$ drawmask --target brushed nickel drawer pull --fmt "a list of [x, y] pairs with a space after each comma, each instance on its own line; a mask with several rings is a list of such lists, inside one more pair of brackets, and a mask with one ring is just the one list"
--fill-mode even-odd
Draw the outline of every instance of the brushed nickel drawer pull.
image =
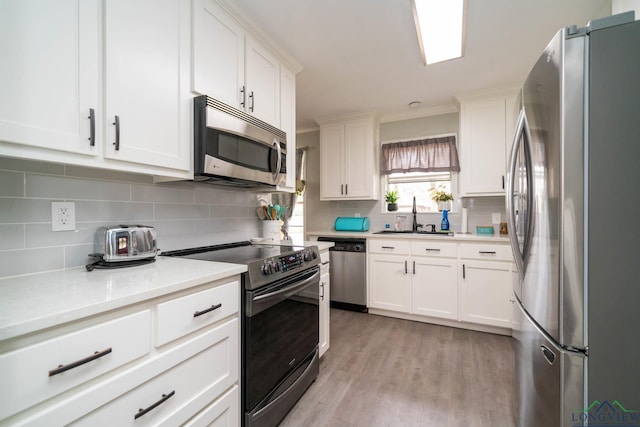
[[395, 248], [396, 247], [388, 246], [381, 246], [382, 249], [387, 249], [394, 250]]
[[220, 302], [219, 304], [213, 305], [210, 307], [201, 311], [196, 311], [193, 316], [194, 318], [210, 312], [215, 310], [221, 307], [222, 305]]
[[425, 251], [430, 252], [439, 252], [442, 250], [438, 249], [430, 248], [425, 248]]
[[135, 414], [134, 419], [137, 419], [142, 416], [151, 411], [166, 401], [170, 398], [174, 396], [175, 392], [175, 390], [167, 394], [162, 394], [162, 398], [150, 406], [144, 409], [140, 408], [138, 412]]
[[100, 358], [112, 352], [112, 348], [111, 347], [107, 349], [102, 351], [97, 351], [92, 355], [66, 365], [60, 365], [55, 369], [49, 371], [48, 375], [51, 377], [61, 373], [77, 367], [85, 364]]
[[494, 251], [479, 251], [479, 254], [484, 255], [496, 255], [496, 252]]

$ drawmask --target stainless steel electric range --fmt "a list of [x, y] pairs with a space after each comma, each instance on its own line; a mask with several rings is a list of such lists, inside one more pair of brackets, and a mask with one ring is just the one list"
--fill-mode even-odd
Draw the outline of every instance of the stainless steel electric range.
[[242, 275], [242, 375], [242, 393], [243, 425], [248, 427], [259, 426], [275, 426], [279, 423], [316, 378], [319, 371], [318, 351], [320, 258], [317, 247], [284, 246], [264, 244], [252, 245], [248, 241], [230, 244], [164, 252], [162, 256], [173, 256], [212, 261], [246, 264], [248, 271]]

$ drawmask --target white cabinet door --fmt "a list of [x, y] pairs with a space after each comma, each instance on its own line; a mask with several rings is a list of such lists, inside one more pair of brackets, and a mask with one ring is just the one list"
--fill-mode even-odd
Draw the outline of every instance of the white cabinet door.
[[457, 260], [425, 257], [412, 257], [412, 272], [416, 272], [412, 277], [411, 295], [412, 313], [434, 317], [457, 320], [458, 314], [458, 289]]
[[287, 173], [285, 186], [280, 186], [276, 189], [280, 191], [295, 192], [296, 180], [296, 113], [295, 109], [296, 103], [295, 95], [296, 93], [295, 89], [296, 79], [295, 74], [290, 71], [285, 67], [281, 67], [281, 77], [280, 88], [281, 92], [280, 99], [280, 129], [286, 133], [287, 139], [287, 158], [286, 165]]
[[343, 150], [345, 133], [343, 125], [339, 124], [337, 125], [328, 125], [321, 128], [320, 155], [321, 155], [320, 164], [321, 170], [320, 175], [320, 185], [321, 199], [335, 199], [344, 197], [343, 168], [344, 155]]
[[199, 94], [208, 95], [238, 109], [242, 109], [243, 94], [241, 92], [244, 86], [244, 72], [245, 68], [244, 41], [245, 33], [238, 23], [219, 7], [214, 0], [194, 0], [193, 21], [193, 83], [192, 90]]
[[370, 292], [369, 303], [369, 307], [405, 313], [410, 313], [410, 307], [411, 277], [409, 274], [409, 261], [408, 257], [388, 255], [369, 255], [369, 288]]
[[461, 177], [464, 194], [504, 193], [504, 183], [506, 163], [506, 103], [504, 99], [498, 99], [482, 102], [474, 102], [462, 106], [462, 147], [463, 161], [461, 165]]
[[461, 294], [460, 307], [460, 320], [481, 324], [511, 328], [512, 306], [510, 301], [513, 277], [511, 263], [498, 262], [465, 261], [461, 263], [463, 270], [460, 289]]
[[104, 4], [105, 60], [106, 158], [189, 171], [191, 154], [190, 121], [192, 105], [189, 93], [190, 27], [189, 5], [187, 0], [110, 0]]
[[322, 357], [323, 355], [328, 349], [330, 345], [330, 276], [328, 268], [323, 267], [323, 272], [320, 278], [320, 307], [319, 344], [319, 357]]
[[248, 37], [246, 39], [246, 77], [247, 103], [248, 113], [278, 128], [280, 127], [280, 64], [273, 54], [260, 44]]
[[345, 123], [345, 133], [344, 160], [346, 162], [344, 183], [345, 181], [345, 196], [348, 198], [359, 198], [366, 197], [371, 194], [371, 186], [373, 177], [372, 166], [371, 162], [367, 161], [367, 157], [375, 149], [371, 143], [373, 137], [371, 125], [366, 122]]
[[[90, 145], [90, 108], [99, 113], [99, 2], [95, 0], [62, 0], [54, 2], [43, 0], [0, 1], [0, 55], [2, 62], [0, 69], [0, 141], [90, 155], [98, 155], [98, 147]], [[100, 134], [96, 128], [96, 138]]]

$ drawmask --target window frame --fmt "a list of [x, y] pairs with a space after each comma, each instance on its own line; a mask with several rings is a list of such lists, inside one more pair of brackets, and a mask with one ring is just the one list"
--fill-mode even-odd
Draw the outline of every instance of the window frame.
[[[403, 214], [409, 214], [412, 212], [400, 210], [391, 212], [387, 211], [384, 197], [387, 191], [389, 191], [389, 175], [380, 175], [380, 180], [381, 198], [380, 209], [382, 214], [394, 215]], [[458, 134], [454, 132], [432, 135], [381, 141], [380, 146], [380, 150], [382, 150], [382, 145], [391, 143], [404, 142], [422, 139], [439, 138], [443, 137], [454, 136], [456, 141], [456, 148], [459, 153], [459, 141]], [[458, 188], [459, 172], [448, 172], [450, 175], [450, 182], [451, 192], [454, 198], [451, 211], [453, 213], [457, 212]], [[418, 212], [423, 214], [438, 213], [436, 212]], [[407, 182], [420, 182], [408, 180]], [[434, 172], [438, 174], [443, 172]]]

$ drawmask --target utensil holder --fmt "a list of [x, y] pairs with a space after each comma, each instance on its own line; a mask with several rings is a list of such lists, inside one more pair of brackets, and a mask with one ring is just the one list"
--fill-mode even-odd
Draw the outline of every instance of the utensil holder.
[[279, 220], [266, 220], [262, 221], [263, 227], [263, 235], [262, 237], [266, 240], [273, 241], [277, 241], [281, 240], [281, 226], [282, 222]]

